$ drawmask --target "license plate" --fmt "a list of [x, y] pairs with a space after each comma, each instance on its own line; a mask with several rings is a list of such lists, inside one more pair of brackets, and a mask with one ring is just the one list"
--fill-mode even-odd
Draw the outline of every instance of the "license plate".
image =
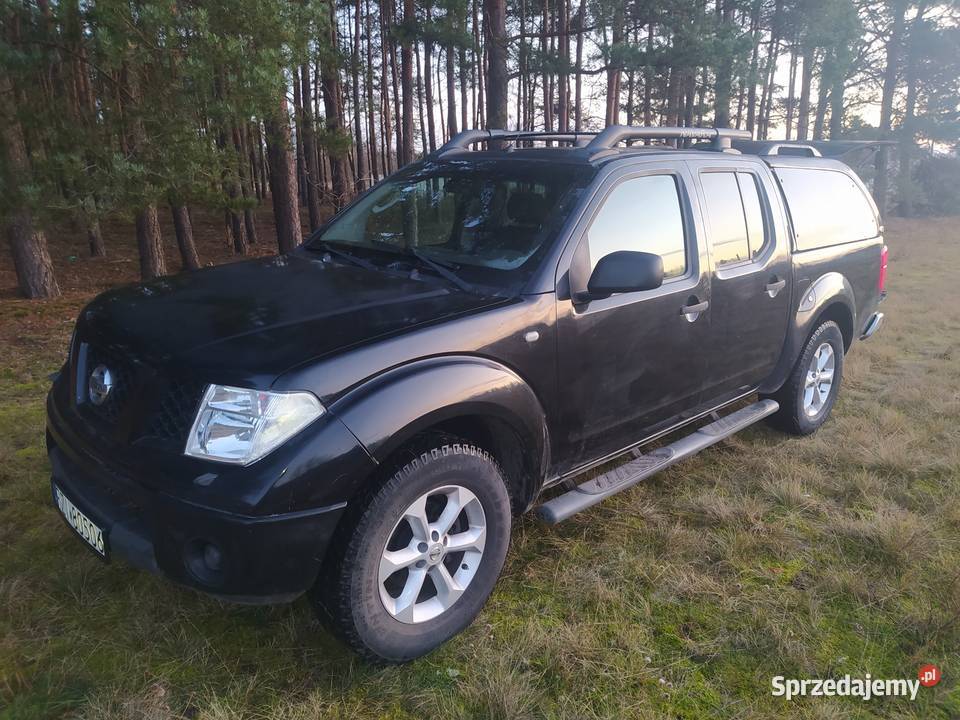
[[107, 552], [104, 531], [92, 521], [69, 500], [58, 487], [54, 486], [54, 495], [58, 508], [68, 523], [82, 539], [86, 541], [101, 557], [106, 558]]

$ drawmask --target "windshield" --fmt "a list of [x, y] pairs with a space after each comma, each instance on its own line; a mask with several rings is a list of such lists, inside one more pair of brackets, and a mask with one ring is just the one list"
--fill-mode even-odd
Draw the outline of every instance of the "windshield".
[[383, 182], [338, 217], [310, 242], [337, 244], [352, 252], [366, 249], [427, 258], [475, 281], [496, 285], [514, 284], [527, 278], [532, 273], [540, 256], [548, 249], [578, 193], [592, 174], [592, 168], [542, 163], [508, 163], [491, 161], [430, 164]]

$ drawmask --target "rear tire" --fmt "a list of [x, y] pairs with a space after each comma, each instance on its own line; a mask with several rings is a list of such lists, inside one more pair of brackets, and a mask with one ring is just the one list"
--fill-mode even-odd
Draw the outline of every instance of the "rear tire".
[[813, 433], [826, 421], [835, 403], [842, 380], [844, 357], [844, 339], [839, 327], [834, 321], [826, 321], [816, 328], [807, 341], [790, 376], [778, 391], [769, 396], [780, 403], [780, 410], [769, 418], [770, 424], [786, 433], [803, 436]]
[[445, 436], [427, 444], [394, 472], [384, 484], [359, 501], [351, 503], [353, 510], [330, 548], [325, 568], [310, 595], [319, 616], [353, 651], [374, 662], [396, 663], [411, 660], [431, 651], [467, 627], [482, 609], [500, 574], [509, 544], [512, 518], [510, 500], [501, 469], [486, 451]]

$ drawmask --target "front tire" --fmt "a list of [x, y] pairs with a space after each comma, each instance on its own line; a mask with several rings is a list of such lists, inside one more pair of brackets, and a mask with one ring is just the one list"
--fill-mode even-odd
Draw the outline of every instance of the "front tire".
[[361, 655], [376, 662], [402, 662], [424, 655], [467, 627], [483, 607], [499, 576], [509, 544], [512, 518], [510, 500], [501, 469], [486, 451], [445, 437], [398, 468], [382, 486], [359, 503], [331, 548], [327, 566], [311, 594], [319, 615], [344, 642]]
[[844, 339], [839, 327], [834, 321], [825, 321], [813, 332], [806, 343], [789, 378], [777, 392], [770, 396], [779, 402], [781, 409], [770, 418], [770, 423], [782, 431], [796, 435], [807, 435], [813, 433], [826, 421], [836, 401], [842, 380], [844, 359]]

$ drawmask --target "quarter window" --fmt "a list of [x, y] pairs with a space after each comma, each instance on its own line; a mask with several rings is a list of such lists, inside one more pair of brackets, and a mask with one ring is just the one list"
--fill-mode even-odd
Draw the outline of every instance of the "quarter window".
[[629, 179], [617, 185], [609, 195], [591, 224], [587, 234], [591, 270], [604, 255], [619, 251], [641, 251], [659, 255], [663, 259], [664, 280], [685, 275], [687, 268], [684, 228], [677, 183], [673, 175], [653, 175]]
[[852, 178], [840, 171], [808, 168], [792, 168], [781, 167], [776, 170], [788, 204], [793, 222], [798, 250], [806, 250], [860, 240], [872, 238], [879, 234], [877, 219], [870, 201]]

